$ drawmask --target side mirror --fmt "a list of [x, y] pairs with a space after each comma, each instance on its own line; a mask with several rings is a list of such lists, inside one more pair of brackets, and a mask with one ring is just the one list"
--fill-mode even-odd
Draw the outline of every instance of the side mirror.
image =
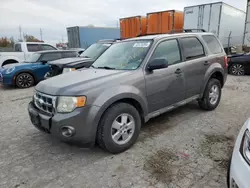
[[46, 64], [48, 62], [44, 60], [41, 61], [42, 64]]
[[151, 71], [156, 69], [160, 69], [167, 68], [168, 66], [168, 61], [165, 59], [152, 59], [154, 60], [150, 61], [147, 67], [147, 69]]

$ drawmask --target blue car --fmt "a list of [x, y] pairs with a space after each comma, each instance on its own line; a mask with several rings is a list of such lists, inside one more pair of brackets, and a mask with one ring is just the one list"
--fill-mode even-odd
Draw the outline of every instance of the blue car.
[[40, 81], [44, 79], [45, 74], [51, 70], [50, 66], [47, 62], [59, 59], [73, 57], [77, 57], [78, 55], [77, 51], [63, 50], [56, 50], [54, 51], [43, 51], [34, 53], [30, 56], [28, 60], [22, 63], [20, 63], [5, 65], [4, 67], [0, 68], [0, 81], [3, 85], [7, 86], [8, 85], [13, 85], [18, 87], [19, 88], [27, 88], [32, 86]]

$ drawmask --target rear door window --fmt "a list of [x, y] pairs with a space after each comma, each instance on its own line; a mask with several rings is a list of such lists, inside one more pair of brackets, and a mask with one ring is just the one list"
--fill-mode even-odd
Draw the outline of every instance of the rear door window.
[[27, 44], [27, 48], [29, 52], [33, 52], [40, 51], [40, 48], [38, 44]]
[[211, 53], [216, 54], [220, 53], [222, 52], [222, 48], [218, 41], [215, 37], [216, 36], [209, 35], [206, 35], [202, 36], [202, 37], [207, 44], [209, 49]]
[[41, 57], [41, 61], [51, 61], [56, 60], [62, 58], [62, 57], [61, 53], [57, 53], [59, 52], [55, 53], [51, 53], [43, 54], [42, 59]]
[[205, 56], [204, 48], [200, 41], [195, 37], [184, 37], [186, 38], [181, 38], [181, 41], [184, 49], [184, 53], [186, 60], [196, 59], [197, 58]]
[[15, 44], [14, 51], [17, 52], [22, 52], [21, 45], [22, 44]]

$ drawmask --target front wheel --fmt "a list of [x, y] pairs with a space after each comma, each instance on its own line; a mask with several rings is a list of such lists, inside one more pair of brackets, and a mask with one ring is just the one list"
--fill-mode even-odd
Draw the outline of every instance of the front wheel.
[[16, 77], [16, 78], [15, 82], [17, 87], [20, 88], [28, 88], [34, 85], [34, 79], [32, 75], [28, 73], [22, 73], [20, 74]]
[[220, 101], [221, 95], [221, 85], [219, 80], [214, 78], [213, 78], [209, 80], [204, 92], [203, 97], [200, 101], [199, 99], [199, 105], [202, 109], [207, 110], [214, 110], [218, 105]]
[[237, 75], [238, 76], [246, 74], [245, 73], [245, 69], [243, 65], [239, 64], [234, 64], [230, 66], [229, 73], [233, 75]]
[[109, 108], [105, 113], [100, 122], [97, 133], [97, 142], [99, 146], [103, 149], [108, 151], [112, 153], [119, 153], [124, 151], [131, 147], [136, 141], [139, 135], [140, 130], [141, 126], [141, 118], [136, 108], [129, 104], [125, 103], [117, 103]]

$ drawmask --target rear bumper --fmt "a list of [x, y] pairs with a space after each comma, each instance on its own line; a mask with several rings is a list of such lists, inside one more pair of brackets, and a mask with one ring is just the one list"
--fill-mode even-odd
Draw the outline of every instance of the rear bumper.
[[[75, 109], [73, 112], [64, 114], [57, 113], [53, 116], [51, 115], [45, 114], [37, 109], [32, 102], [30, 102], [28, 108], [29, 115], [32, 123], [35, 127], [41, 131], [48, 133], [62, 141], [79, 145], [83, 145], [88, 147], [93, 145], [95, 143], [95, 139], [97, 126], [96, 116], [100, 108], [96, 106], [89, 106], [81, 108]], [[62, 133], [62, 128], [67, 126], [74, 128], [75, 132], [74, 136], [69, 137], [65, 137]], [[36, 116], [38, 118], [38, 122], [37, 120]]]

